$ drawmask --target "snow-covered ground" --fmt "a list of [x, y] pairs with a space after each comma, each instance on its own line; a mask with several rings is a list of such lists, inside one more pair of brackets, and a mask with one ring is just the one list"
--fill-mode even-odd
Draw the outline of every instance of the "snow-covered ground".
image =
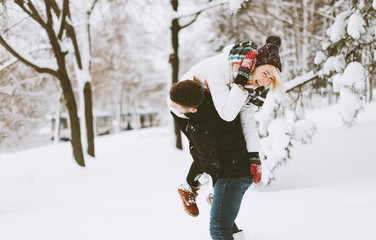
[[[69, 142], [0, 155], [0, 239], [9, 240], [59, 240], [95, 240], [112, 239], [153, 240], [157, 239], [170, 240], [200, 240], [210, 239], [208, 227], [210, 209], [205, 200], [205, 188], [199, 195], [200, 216], [196, 218], [189, 217], [183, 210], [176, 193], [176, 188], [185, 177], [190, 165], [190, 155], [185, 151], [179, 151], [172, 148], [169, 128], [155, 128], [122, 133], [117, 135], [96, 138], [96, 159], [86, 159], [87, 167], [83, 169], [74, 163]], [[338, 106], [308, 112], [307, 117], [318, 123], [318, 133], [311, 145], [296, 146], [292, 154], [294, 159], [276, 170], [274, 182], [268, 187], [257, 187], [246, 193], [237, 222], [239, 227], [245, 230], [249, 240], [333, 240], [376, 239], [374, 227], [376, 223], [376, 147], [375, 143], [376, 127], [376, 103], [366, 105], [366, 111], [361, 114], [355, 126], [351, 128], [343, 127], [338, 112]]]

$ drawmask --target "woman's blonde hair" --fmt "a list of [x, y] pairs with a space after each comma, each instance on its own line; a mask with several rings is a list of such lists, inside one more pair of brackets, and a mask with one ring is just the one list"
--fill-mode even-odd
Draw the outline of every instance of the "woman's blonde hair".
[[285, 96], [285, 92], [282, 79], [281, 74], [279, 69], [273, 65], [272, 72], [273, 70], [274, 79], [269, 83], [272, 84], [272, 90], [276, 91], [277, 89], [278, 91], [282, 98], [283, 97]]

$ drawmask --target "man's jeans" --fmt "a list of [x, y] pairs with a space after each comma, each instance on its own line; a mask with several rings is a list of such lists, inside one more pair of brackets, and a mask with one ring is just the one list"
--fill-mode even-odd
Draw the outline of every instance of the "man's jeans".
[[235, 223], [235, 220], [238, 214], [242, 200], [244, 194], [253, 182], [251, 175], [246, 177], [227, 179], [218, 179], [215, 186], [214, 191], [214, 195], [213, 202], [210, 214], [210, 234], [213, 240], [233, 240], [233, 233], [239, 231]]

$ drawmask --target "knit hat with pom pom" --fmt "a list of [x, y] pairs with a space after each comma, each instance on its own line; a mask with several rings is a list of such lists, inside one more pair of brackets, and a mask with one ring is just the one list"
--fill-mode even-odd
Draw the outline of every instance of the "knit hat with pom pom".
[[269, 36], [266, 40], [266, 44], [260, 48], [258, 50], [257, 60], [256, 63], [256, 67], [266, 64], [270, 64], [276, 67], [280, 70], [281, 73], [282, 69], [282, 65], [280, 59], [279, 52], [279, 48], [281, 44], [281, 39], [277, 36]]

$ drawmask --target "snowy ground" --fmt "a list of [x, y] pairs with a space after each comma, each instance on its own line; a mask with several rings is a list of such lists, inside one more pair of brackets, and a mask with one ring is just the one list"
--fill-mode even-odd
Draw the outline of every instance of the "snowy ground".
[[[72, 158], [70, 144], [64, 143], [0, 155], [0, 239], [9, 240], [60, 240], [90, 240], [116, 239], [149, 240], [161, 239], [166, 240], [200, 240], [210, 239], [208, 228], [210, 210], [205, 200], [205, 189], [199, 196], [200, 217], [196, 218], [189, 217], [183, 210], [176, 194], [176, 188], [186, 175], [191, 161], [188, 152], [173, 150], [168, 128], [155, 128], [123, 133], [115, 135], [96, 138], [97, 158], [91, 159], [87, 158], [87, 168], [77, 167]], [[333, 240], [376, 239], [374, 227], [376, 223], [376, 149], [375, 145], [376, 123], [376, 104], [367, 105], [354, 128], [342, 127], [336, 106], [308, 113], [307, 116], [318, 124], [319, 130], [312, 145], [296, 147], [293, 152], [294, 159], [278, 169], [274, 183], [266, 188], [257, 188], [246, 193], [237, 222], [239, 227], [244, 228], [249, 240]]]

